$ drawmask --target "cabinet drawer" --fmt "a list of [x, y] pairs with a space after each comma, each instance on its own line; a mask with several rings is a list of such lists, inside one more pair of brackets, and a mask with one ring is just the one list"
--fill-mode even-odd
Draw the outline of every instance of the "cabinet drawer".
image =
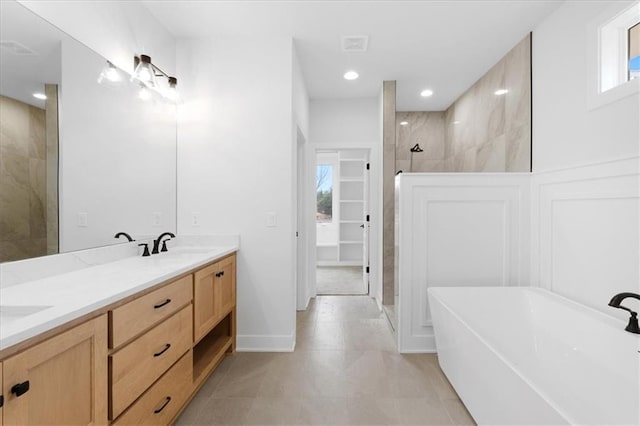
[[192, 300], [192, 275], [185, 277], [115, 309], [110, 314], [110, 348], [115, 348], [168, 317]]
[[184, 404], [192, 391], [192, 351], [189, 351], [164, 375], [150, 388], [124, 413], [113, 424], [118, 426], [127, 425], [168, 425]]
[[113, 354], [109, 358], [110, 362], [111, 396], [110, 418], [114, 419], [120, 414], [171, 366], [191, 348], [192, 340], [192, 307], [190, 304], [177, 313]]

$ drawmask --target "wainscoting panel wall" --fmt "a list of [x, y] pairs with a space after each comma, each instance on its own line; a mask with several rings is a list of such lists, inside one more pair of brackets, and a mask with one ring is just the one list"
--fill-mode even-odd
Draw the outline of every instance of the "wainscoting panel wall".
[[532, 193], [534, 210], [532, 220], [533, 228], [532, 275], [532, 283], [599, 310], [626, 320], [629, 314], [606, 306], [615, 293], [640, 291], [639, 250], [639, 161], [638, 157], [549, 172], [534, 173]]
[[435, 343], [427, 294], [428, 287], [445, 286], [512, 286], [529, 285], [530, 174], [484, 174], [402, 174], [396, 177], [396, 235], [397, 277], [399, 288], [398, 348], [402, 352], [435, 352]]

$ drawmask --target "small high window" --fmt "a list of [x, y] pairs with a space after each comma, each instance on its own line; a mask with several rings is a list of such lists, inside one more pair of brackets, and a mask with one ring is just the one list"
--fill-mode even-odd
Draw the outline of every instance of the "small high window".
[[640, 2], [636, 2], [633, 6], [619, 13], [599, 28], [600, 73], [599, 92], [605, 92], [623, 84], [640, 76]]
[[628, 29], [628, 79], [631, 80], [631, 79], [640, 78], [640, 23], [636, 23], [635, 25]]

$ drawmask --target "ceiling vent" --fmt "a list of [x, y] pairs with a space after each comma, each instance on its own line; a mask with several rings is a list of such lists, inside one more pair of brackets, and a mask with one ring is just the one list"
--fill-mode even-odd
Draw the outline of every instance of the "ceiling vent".
[[15, 55], [37, 55], [37, 53], [20, 43], [15, 41], [7, 40], [0, 40], [0, 48], [5, 49], [11, 53]]
[[342, 36], [342, 50], [345, 52], [366, 52], [368, 45], [368, 36]]

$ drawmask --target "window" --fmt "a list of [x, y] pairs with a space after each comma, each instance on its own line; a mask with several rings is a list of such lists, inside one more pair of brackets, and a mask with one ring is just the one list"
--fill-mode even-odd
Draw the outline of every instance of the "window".
[[628, 34], [628, 80], [640, 78], [640, 23], [636, 23], [635, 25], [628, 29]]
[[600, 93], [605, 92], [623, 84], [637, 77], [640, 73], [639, 59], [640, 51], [640, 2], [617, 14], [599, 28], [600, 72]]
[[620, 100], [626, 97], [640, 93], [640, 67], [638, 56], [640, 52], [640, 1], [636, 1], [630, 5], [626, 2], [612, 2], [595, 18], [588, 24], [588, 60], [587, 71], [588, 87], [587, 104], [589, 111]]
[[331, 223], [333, 220], [333, 164], [318, 164], [317, 169], [316, 183], [317, 199], [316, 219], [317, 223]]

